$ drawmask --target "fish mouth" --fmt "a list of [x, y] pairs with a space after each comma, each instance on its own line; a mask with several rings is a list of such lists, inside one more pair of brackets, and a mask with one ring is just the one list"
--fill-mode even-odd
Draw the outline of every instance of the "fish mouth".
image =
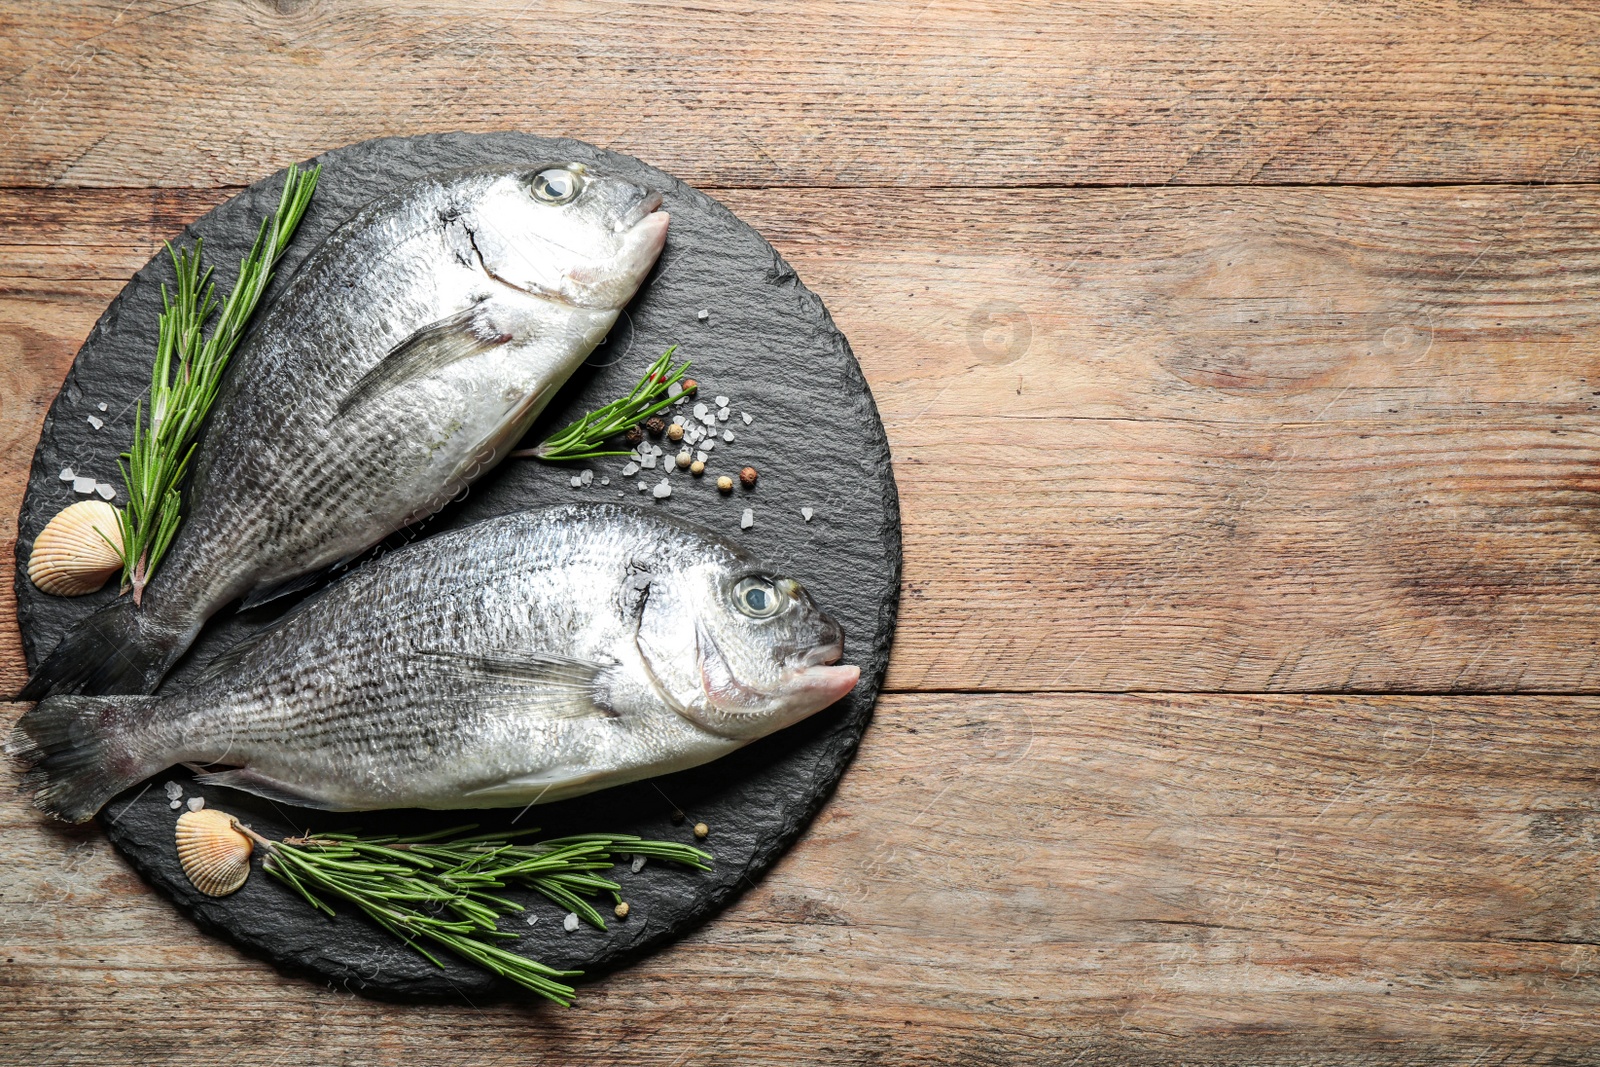
[[806, 694], [812, 697], [807, 703], [816, 703], [819, 707], [830, 705], [852, 691], [860, 678], [860, 667], [855, 665], [837, 665], [843, 653], [843, 631], [831, 617], [823, 615], [824, 628], [822, 640], [798, 656], [790, 657], [791, 670], [785, 688], [792, 694]]
[[642, 197], [629, 214], [629, 218], [619, 225], [622, 247], [617, 257], [618, 262], [633, 262], [643, 272], [655, 264], [664, 248], [671, 219], [669, 213], [661, 208], [663, 197], [652, 190]]
[[791, 695], [803, 693], [813, 695], [816, 699], [807, 703], [816, 703], [818, 707], [826, 707], [848, 695], [856, 686], [860, 678], [860, 667], [855, 665], [843, 665], [825, 666], [807, 666], [794, 674], [786, 688]]
[[619, 222], [616, 228], [618, 232], [627, 232], [647, 222], [664, 227], [670, 217], [667, 212], [662, 211], [663, 197], [659, 192], [646, 191], [625, 218]]
[[843, 651], [842, 639], [822, 645], [810, 649], [798, 657], [791, 659], [792, 664], [795, 668], [802, 671], [810, 668], [834, 664], [841, 658]]
[[834, 664], [842, 657], [844, 636], [842, 628], [830, 615], [821, 614], [822, 632], [816, 643], [802, 653], [792, 647], [781, 651], [789, 652], [784, 658], [790, 666], [798, 670]]

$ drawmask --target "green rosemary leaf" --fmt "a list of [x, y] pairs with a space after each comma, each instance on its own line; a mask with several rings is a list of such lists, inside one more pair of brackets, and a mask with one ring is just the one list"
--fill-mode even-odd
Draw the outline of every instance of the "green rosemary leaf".
[[336, 914], [326, 898], [347, 902], [435, 964], [444, 966], [427, 945], [439, 946], [495, 974], [558, 1003], [569, 1006], [576, 991], [560, 979], [574, 977], [581, 972], [559, 970], [499, 947], [498, 942], [517, 939], [519, 934], [497, 928], [498, 919], [526, 910], [518, 901], [484, 890], [518, 884], [539, 894], [599, 929], [607, 929], [604, 919], [588, 898], [607, 896], [620, 902], [620, 885], [596, 872], [611, 868], [620, 854], [652, 855], [704, 869], [711, 855], [691, 846], [621, 835], [591, 834], [531, 844], [513, 843], [535, 830], [447, 839], [453, 834], [474, 830], [473, 826], [408, 838], [385, 836], [362, 838], [352, 832], [272, 841], [239, 824], [266, 852], [264, 869], [287, 884], [318, 911]]
[[278, 877], [293, 888], [316, 909], [327, 913], [330, 917], [335, 915], [333, 909], [307, 890], [294, 873], [292, 866], [281, 862], [273, 862], [279, 858], [273, 855], [264, 864], [264, 869]]
[[[321, 168], [304, 172], [290, 166], [277, 210], [262, 225], [250, 253], [241, 261], [238, 278], [219, 311], [210, 267], [202, 268], [203, 242], [198, 239], [192, 249], [166, 248], [174, 270], [174, 288], [162, 287], [162, 306], [148, 404], [137, 403], [132, 444], [119, 463], [129, 501], [120, 513], [124, 592], [131, 589], [136, 603], [174, 538], [181, 522], [181, 484], [193, 452], [196, 438], [219, 388], [222, 374], [313, 195]], [[209, 338], [203, 339], [205, 326], [214, 313], [218, 320]]]
[[649, 366], [641, 379], [627, 395], [581, 418], [556, 432], [535, 448], [511, 452], [509, 456], [534, 458], [553, 463], [629, 454], [625, 451], [605, 448], [608, 441], [669, 406], [675, 398], [667, 394], [671, 386], [682, 380], [691, 363], [687, 360], [673, 370], [670, 362], [678, 346], [672, 346]]
[[603, 917], [586, 901], [561, 885], [542, 879], [532, 882], [532, 887], [563, 909], [577, 914], [581, 919], [602, 930], [607, 929]]

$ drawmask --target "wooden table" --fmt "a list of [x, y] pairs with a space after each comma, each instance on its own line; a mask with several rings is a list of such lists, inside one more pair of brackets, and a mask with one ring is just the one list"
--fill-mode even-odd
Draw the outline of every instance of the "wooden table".
[[[899, 638], [879, 715], [837, 795], [789, 857], [727, 912], [675, 948], [584, 989], [580, 1008], [389, 1006], [288, 976], [199, 933], [114, 856], [98, 830], [48, 826], [16, 796], [0, 805], [0, 1062], [19, 1063], [465, 1064], [1378, 1064], [1595, 1062], [1600, 1049], [1600, 261], [1600, 14], [1579, 5], [1483, 2], [1312, 4], [1279, 0], [747, 4], [261, 0], [52, 4], [0, 1], [0, 510], [14, 516], [41, 420], [78, 346], [110, 298], [166, 237], [249, 181], [320, 150], [372, 136], [456, 129], [568, 134], [640, 156], [710, 191], [769, 237], [828, 304], [853, 343], [888, 424], [902, 494], [907, 562]], [[25, 669], [11, 624], [0, 635], [0, 690], [16, 691]]]

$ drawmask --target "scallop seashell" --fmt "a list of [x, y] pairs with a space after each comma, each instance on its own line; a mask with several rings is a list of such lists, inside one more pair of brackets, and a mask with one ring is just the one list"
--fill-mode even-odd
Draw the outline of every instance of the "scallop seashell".
[[52, 518], [35, 540], [28, 564], [28, 576], [42, 592], [61, 596], [78, 596], [94, 592], [123, 567], [119, 554], [122, 543], [118, 509], [101, 499], [73, 503]]
[[203, 893], [216, 897], [225, 896], [239, 889], [248, 878], [253, 847], [251, 839], [238, 829], [234, 817], [216, 809], [203, 808], [183, 813], [177, 820], [176, 833], [177, 851], [182, 869], [193, 885]]

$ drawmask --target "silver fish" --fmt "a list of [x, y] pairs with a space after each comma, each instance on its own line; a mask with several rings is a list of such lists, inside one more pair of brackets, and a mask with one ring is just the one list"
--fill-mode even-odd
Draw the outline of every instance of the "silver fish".
[[843, 633], [796, 581], [771, 572], [731, 541], [684, 521], [619, 505], [579, 505], [503, 517], [428, 539], [361, 568], [223, 655], [188, 691], [152, 696], [53, 696], [22, 716], [6, 750], [34, 765], [25, 782], [40, 808], [63, 819], [85, 821], [116, 793], [177, 762], [229, 766], [199, 779], [303, 806], [334, 810], [491, 807], [548, 802], [705, 763], [833, 704], [857, 685], [859, 668], [839, 664]]
[[217, 609], [243, 596], [249, 606], [306, 583], [305, 577], [359, 553], [391, 532], [436, 510], [503, 457], [562, 385], [607, 333], [662, 251], [669, 221], [659, 194], [576, 163], [548, 167], [475, 169], [434, 176], [374, 202], [336, 230], [306, 261], [234, 356], [192, 469], [179, 535], [137, 604], [120, 602], [80, 623], [42, 665], [18, 698], [35, 700], [51, 692], [151, 692]]

